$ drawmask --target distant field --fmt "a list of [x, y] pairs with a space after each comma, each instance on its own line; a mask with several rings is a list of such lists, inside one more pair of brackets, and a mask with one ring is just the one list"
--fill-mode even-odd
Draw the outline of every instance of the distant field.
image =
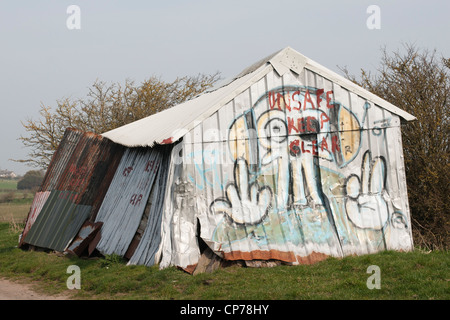
[[17, 186], [18, 180], [14, 180], [0, 179], [0, 222], [5, 222], [22, 223], [25, 218], [27, 217], [32, 201], [34, 197], [34, 193], [30, 190], [17, 190]]
[[3, 192], [11, 190], [17, 190], [17, 186], [18, 180], [16, 180], [0, 179], [0, 192]]
[[19, 204], [13, 203], [0, 203], [0, 222], [9, 222], [22, 223], [27, 216], [31, 205], [31, 201], [30, 203]]

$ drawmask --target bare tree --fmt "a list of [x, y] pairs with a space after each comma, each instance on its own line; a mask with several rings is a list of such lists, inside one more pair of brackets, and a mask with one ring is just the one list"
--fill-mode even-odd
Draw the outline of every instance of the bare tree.
[[405, 123], [402, 128], [409, 200], [413, 225], [413, 232], [416, 244], [430, 248], [449, 248], [449, 178], [450, 166], [449, 161], [450, 71], [450, 58], [438, 57], [436, 50], [432, 51], [417, 48], [413, 45], [405, 44], [402, 52], [387, 53], [386, 48], [382, 49], [382, 56], [378, 72], [374, 75], [362, 68], [359, 80], [343, 68], [347, 78], [415, 116], [417, 121]]
[[220, 74], [217, 72], [211, 75], [201, 75], [177, 78], [172, 82], [166, 82], [157, 77], [151, 77], [138, 85], [127, 79], [124, 84], [116, 83], [109, 85], [98, 80], [90, 87], [86, 98], [74, 100], [66, 98], [56, 101], [56, 109], [50, 107], [42, 104], [39, 112], [40, 116], [37, 120], [29, 118], [22, 124], [28, 135], [19, 137], [23, 144], [30, 149], [27, 159], [14, 161], [23, 162], [39, 168], [46, 169], [65, 132], [67, 127], [76, 128], [88, 132], [93, 132], [99, 134], [138, 120], [193, 98], [213, 86], [220, 78]]

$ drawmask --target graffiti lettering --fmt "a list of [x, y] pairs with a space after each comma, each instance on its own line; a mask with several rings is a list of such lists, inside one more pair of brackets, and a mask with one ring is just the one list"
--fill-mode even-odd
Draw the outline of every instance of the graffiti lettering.
[[[308, 141], [306, 145], [304, 140], [296, 139], [290, 142], [289, 146], [289, 150], [292, 155], [297, 155], [301, 153], [310, 153], [315, 156], [319, 156], [318, 155], [319, 144], [321, 151], [329, 151], [327, 141], [325, 137], [323, 137], [320, 145], [316, 139], [312, 140], [310, 143]], [[335, 152], [340, 151], [339, 146], [337, 142], [337, 136], [332, 136], [332, 147], [331, 152]], [[351, 152], [350, 147], [346, 145], [347, 152]], [[305, 147], [307, 146], [311, 146], [311, 150]]]
[[332, 152], [335, 152], [340, 151], [339, 140], [338, 141], [338, 136], [334, 135], [333, 134], [331, 141], [332, 139]]
[[[309, 116], [296, 119], [297, 124], [295, 124], [295, 119], [289, 116], [287, 117], [288, 125], [288, 133], [292, 135], [292, 132], [303, 134], [318, 133], [322, 129], [323, 129], [325, 124], [331, 120], [325, 113], [321, 113], [319, 119], [319, 120], [312, 116]], [[320, 128], [318, 127], [320, 123]]]
[[308, 89], [307, 89], [304, 96], [305, 97], [304, 99], [303, 110], [306, 110], [307, 103], [309, 102], [313, 110], [314, 108], [315, 110], [315, 107], [311, 98], [311, 96]]
[[333, 91], [327, 91], [326, 96], [326, 105], [328, 109], [330, 109], [334, 107], [334, 106], [335, 105], [330, 103], [332, 99], [331, 98], [332, 93], [333, 95]]
[[[276, 92], [269, 92], [268, 97], [269, 105], [271, 109], [275, 109], [275, 105], [279, 110], [282, 110], [282, 106], [287, 108], [290, 112], [291, 110], [291, 101], [296, 102], [301, 106], [300, 102], [296, 100], [293, 99], [296, 94], [300, 94], [299, 90], [298, 92], [294, 92], [291, 99], [289, 94], [285, 95], [280, 94], [282, 93]], [[298, 110], [298, 109], [294, 107], [294, 109]]]
[[147, 172], [156, 172], [159, 166], [159, 163], [152, 160], [150, 161], [147, 162], [147, 163], [144, 171]]
[[138, 194], [133, 194], [130, 200], [130, 204], [134, 206], [137, 206], [141, 204], [141, 199], [142, 201], [143, 196], [142, 194], [136, 195]]
[[[270, 109], [276, 108], [279, 110], [285, 109], [289, 111], [296, 110], [298, 111], [305, 110], [309, 108], [313, 109], [320, 108], [320, 103], [323, 101], [322, 96], [325, 92], [323, 88], [314, 90], [306, 89], [303, 94], [300, 90], [295, 90], [292, 94], [288, 89], [284, 92], [274, 91], [269, 91], [267, 96]], [[334, 104], [331, 104], [333, 91], [330, 90], [326, 92], [326, 107], [330, 109], [334, 107]], [[311, 95], [312, 91], [316, 96], [315, 106]], [[303, 95], [303, 102], [299, 99]]]
[[318, 149], [317, 140], [313, 140], [309, 145], [311, 146], [311, 150], [305, 148], [305, 141], [296, 139], [290, 143], [289, 147], [292, 155], [296, 155], [301, 153], [305, 154], [306, 153], [310, 153], [316, 156], [318, 155]]
[[130, 166], [124, 169], [122, 174], [126, 177], [132, 172], [133, 168], [134, 167]]

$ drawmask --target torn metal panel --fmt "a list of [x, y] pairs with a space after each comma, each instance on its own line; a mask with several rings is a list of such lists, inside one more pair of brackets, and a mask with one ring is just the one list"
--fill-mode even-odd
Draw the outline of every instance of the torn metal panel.
[[127, 149], [124, 154], [97, 215], [95, 222], [104, 222], [101, 233], [101, 239], [96, 248], [103, 254], [117, 254], [122, 256], [126, 253], [139, 225], [153, 184], [162, 163], [162, 156], [161, 151], [157, 148], [135, 148], [131, 149]]
[[119, 162], [121, 158], [123, 147], [116, 144], [109, 140], [101, 136], [90, 133], [84, 133], [80, 138], [80, 140], [76, 147], [57, 184], [56, 189], [61, 190], [68, 190], [76, 192], [80, 196], [75, 200], [79, 203], [90, 205], [100, 205]]
[[102, 222], [93, 223], [88, 221], [86, 221], [81, 228], [77, 236], [73, 241], [66, 251], [80, 257], [89, 245], [95, 238], [97, 234], [100, 230], [103, 224]]

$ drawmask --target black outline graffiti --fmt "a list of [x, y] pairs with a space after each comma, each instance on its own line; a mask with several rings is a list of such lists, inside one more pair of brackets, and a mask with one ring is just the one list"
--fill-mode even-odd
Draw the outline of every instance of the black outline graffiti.
[[[238, 222], [233, 219], [230, 214], [227, 210], [218, 210], [213, 208], [217, 202], [223, 202], [227, 204], [232, 211], [233, 205], [232, 200], [228, 198], [228, 194], [224, 197], [217, 198], [211, 203], [209, 208], [211, 213], [223, 213], [229, 222], [238, 225], [252, 226], [261, 223], [265, 219], [268, 214], [271, 207], [273, 194], [272, 189], [266, 185], [261, 188], [256, 180], [255, 182], [248, 184], [247, 193], [248, 199], [250, 199], [254, 202], [258, 203], [260, 199], [260, 195], [263, 190], [268, 190], [270, 194], [270, 200], [266, 209], [259, 219], [254, 222], [250, 223], [246, 222]], [[238, 177], [239, 167], [238, 162], [243, 161], [245, 162], [245, 166], [247, 178], [247, 181], [250, 181], [250, 175], [249, 170], [248, 163], [245, 158], [239, 158], [235, 161], [234, 168], [234, 182], [228, 183], [225, 189], [226, 191], [231, 185], [236, 189], [238, 198], [241, 202], [242, 189], [239, 184], [241, 179], [242, 178]], [[255, 185], [257, 189], [256, 195], [256, 199], [252, 199], [251, 190]]]
[[[383, 200], [386, 206], [387, 214], [387, 218], [383, 226], [379, 229], [358, 226], [352, 219], [349, 214], [347, 207], [347, 202], [350, 201], [357, 203], [358, 212], [361, 212], [363, 205], [359, 203], [358, 198], [363, 195], [373, 196], [377, 195], [381, 197], [386, 192], [387, 174], [388, 169], [386, 159], [382, 156], [378, 156], [372, 159], [372, 154], [370, 150], [364, 152], [362, 157], [361, 168], [361, 172], [359, 177], [357, 174], [350, 174], [346, 179], [344, 183], [345, 203], [345, 209], [348, 219], [357, 227], [361, 229], [372, 230], [376, 231], [381, 230], [385, 228], [389, 222], [389, 209], [386, 201], [383, 197]], [[381, 189], [376, 192], [373, 192], [372, 187], [373, 169], [377, 161], [381, 161], [383, 165], [384, 170], [382, 172], [382, 185]], [[348, 194], [348, 186], [349, 180], [355, 178], [356, 178], [358, 182], [359, 189], [355, 196]], [[368, 157], [368, 172], [366, 172], [365, 161], [366, 157]], [[366, 189], [366, 193], [363, 192], [362, 187], [363, 183], [367, 183]], [[360, 181], [364, 177], [366, 181]]]

